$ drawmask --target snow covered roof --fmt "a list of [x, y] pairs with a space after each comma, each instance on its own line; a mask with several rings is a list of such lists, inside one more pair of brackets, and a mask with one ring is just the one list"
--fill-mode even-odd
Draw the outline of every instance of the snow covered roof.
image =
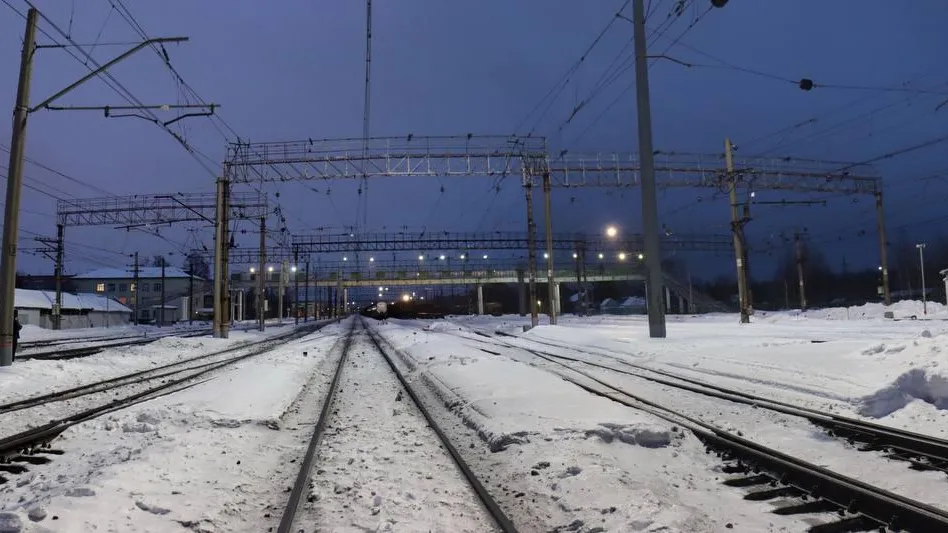
[[[79, 274], [74, 276], [74, 279], [97, 279], [101, 280], [118, 279], [134, 279], [134, 271], [130, 268], [125, 269], [117, 268], [102, 268]], [[139, 267], [139, 279], [161, 278], [161, 267]], [[165, 266], [165, 278], [189, 278], [188, 273], [179, 268], [175, 267]]]
[[[78, 310], [82, 309], [87, 310], [131, 313], [131, 309], [115, 301], [93, 293], [82, 293], [76, 294], [62, 293], [62, 309]], [[52, 305], [55, 300], [55, 292], [22, 289], [16, 288], [14, 307], [24, 309], [52, 309]]]
[[621, 307], [636, 307], [645, 306], [646, 302], [645, 298], [639, 297], [627, 297], [618, 305]]

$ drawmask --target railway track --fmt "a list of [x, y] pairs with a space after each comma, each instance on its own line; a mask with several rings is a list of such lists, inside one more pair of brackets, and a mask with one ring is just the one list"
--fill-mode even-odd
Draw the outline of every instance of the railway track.
[[[885, 457], [909, 462], [913, 469], [945, 471], [948, 464], [948, 441], [773, 400], [725, 388], [611, 357], [615, 363], [626, 365], [626, 369], [511, 343], [482, 332], [475, 332], [480, 338], [442, 331], [464, 339], [500, 347], [524, 351], [554, 366], [558, 375], [593, 394], [633, 408], [643, 410], [665, 420], [688, 429], [727, 464], [724, 472], [744, 476], [727, 483], [739, 487], [769, 487], [750, 495], [748, 499], [765, 500], [781, 497], [795, 497], [804, 500], [802, 504], [776, 510], [783, 514], [792, 514], [833, 511], [841, 515], [839, 521], [812, 527], [813, 532], [863, 531], [870, 529], [925, 532], [948, 531], [948, 512], [846, 476], [754, 442], [649, 399], [598, 377], [583, 368], [592, 368], [645, 379], [654, 383], [732, 402], [803, 418], [827, 430], [830, 435], [861, 445], [859, 451], [884, 451]], [[577, 347], [515, 337], [524, 342], [550, 345], [563, 350], [610, 358], [610, 356]], [[485, 350], [499, 356], [498, 352]]]
[[[278, 528], [277, 533], [305, 531], [317, 523], [321, 526], [325, 514], [331, 511], [314, 509], [316, 496], [303, 497], [307, 488], [321, 486], [331, 481], [326, 473], [332, 466], [333, 456], [328, 451], [318, 469], [314, 470], [324, 441], [346, 432], [346, 439], [352, 439], [359, 443], [360, 449], [370, 447], [384, 429], [366, 428], [364, 422], [345, 426], [345, 420], [364, 421], [378, 419], [371, 424], [386, 425], [376, 405], [364, 404], [370, 396], [355, 392], [358, 403], [345, 406], [339, 395], [340, 388], [350, 390], [366, 383], [379, 384], [386, 367], [394, 374], [394, 382], [387, 386], [396, 391], [395, 402], [402, 401], [402, 390], [422, 417], [409, 417], [387, 423], [399, 427], [398, 433], [385, 436], [394, 441], [383, 446], [387, 450], [400, 447], [415, 448], [399, 460], [417, 464], [417, 454], [424, 454], [427, 472], [441, 470], [442, 475], [426, 478], [440, 499], [455, 491], [455, 497], [467, 499], [466, 506], [482, 510], [476, 531], [490, 531], [517, 532], [516, 528], [436, 422], [405, 377], [387, 345], [365, 323], [364, 319], [354, 318], [348, 337], [345, 341], [311, 436]], [[348, 502], [342, 512], [347, 524], [355, 527], [359, 517], [353, 500], [357, 497], [336, 485], [335, 494], [342, 492]], [[402, 482], [410, 487], [412, 474], [406, 469], [398, 473], [398, 478], [381, 481], [378, 473], [373, 473], [373, 482], [388, 483], [397, 488]], [[372, 517], [380, 512], [382, 496], [373, 491]], [[342, 464], [339, 471], [358, 470], [361, 465], [351, 466], [355, 458], [350, 456], [347, 464]], [[387, 363], [382, 367], [370, 360], [379, 356]], [[416, 525], [418, 530], [431, 528], [422, 519]], [[421, 436], [428, 427], [435, 434], [434, 438]], [[387, 475], [392, 478], [392, 467], [388, 465]], [[367, 339], [359, 340], [361, 330]], [[459, 511], [452, 506], [452, 513]]]
[[[306, 336], [326, 325], [314, 323], [310, 326], [258, 341], [247, 343], [180, 361], [71, 388], [0, 404], [0, 421], [5, 429], [14, 427], [15, 421], [4, 421], [1, 415], [28, 409], [36, 409], [38, 414], [27, 417], [21, 413], [17, 420], [29, 419], [51, 420], [44, 424], [23, 429], [0, 439], [0, 472], [20, 473], [26, 470], [21, 463], [38, 464], [48, 462], [48, 455], [62, 453], [51, 448], [52, 441], [70, 427], [94, 418], [203, 383], [215, 371], [269, 351], [275, 347]], [[102, 395], [101, 401], [86, 402], [64, 415], [61, 411], [70, 411], [70, 400], [91, 395]], [[6, 481], [0, 474], [0, 482]]]

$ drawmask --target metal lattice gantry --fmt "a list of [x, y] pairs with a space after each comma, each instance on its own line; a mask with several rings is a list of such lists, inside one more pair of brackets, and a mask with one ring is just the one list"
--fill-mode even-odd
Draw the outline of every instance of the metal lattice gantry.
[[[547, 153], [546, 140], [540, 137], [492, 136], [449, 136], [433, 137], [409, 136], [373, 138], [364, 146], [362, 139], [330, 139], [281, 142], [230, 143], [225, 168], [229, 179], [235, 183], [270, 181], [348, 179], [371, 177], [430, 177], [515, 175], [526, 171], [531, 177], [549, 171], [551, 187], [638, 187], [640, 183], [640, 166], [637, 154], [601, 153], [587, 155], [564, 153], [552, 157]], [[733, 175], [741, 185], [760, 190], [766, 189], [811, 193], [875, 194], [881, 192], [881, 181], [871, 166], [778, 157], [737, 157]], [[658, 152], [655, 157], [656, 176], [658, 187], [709, 188], [725, 188], [729, 178], [722, 154], [697, 154]]]
[[[126, 228], [169, 224], [179, 222], [197, 221], [214, 222], [217, 208], [217, 196], [213, 193], [175, 193], [169, 194], [119, 196], [81, 199], [60, 199], [57, 205], [57, 219], [63, 226], [98, 226], [109, 225]], [[253, 219], [266, 216], [268, 208], [266, 198], [256, 193], [245, 193], [238, 192], [230, 194], [230, 218]]]
[[228, 156], [225, 162], [225, 177], [236, 183], [275, 181], [377, 177], [392, 177], [493, 176], [520, 172], [522, 157], [546, 157], [546, 143], [543, 137], [485, 136], [408, 136], [371, 138], [366, 141], [360, 138], [308, 140], [283, 142], [231, 143], [228, 147]]
[[[529, 249], [529, 235], [524, 232], [452, 232], [437, 231], [417, 234], [403, 232], [393, 233], [318, 233], [293, 235], [291, 246], [301, 254], [318, 253], [409, 251], [522, 250]], [[643, 236], [636, 234], [628, 235], [617, 239], [603, 236], [578, 233], [554, 233], [552, 237], [552, 250], [574, 251], [578, 248], [594, 251], [611, 249], [636, 252], [643, 250]], [[733, 243], [729, 234], [675, 234], [662, 237], [661, 243], [664, 250], [674, 251], [731, 252]], [[541, 242], [546, 238], [542, 235], [538, 237]]]

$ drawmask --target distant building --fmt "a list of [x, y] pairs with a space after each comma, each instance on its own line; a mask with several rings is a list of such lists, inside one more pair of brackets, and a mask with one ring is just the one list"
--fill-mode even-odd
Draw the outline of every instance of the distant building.
[[[140, 267], [137, 287], [133, 269], [107, 268], [99, 269], [76, 275], [71, 280], [79, 292], [89, 292], [109, 297], [133, 309], [137, 308], [139, 323], [159, 323], [163, 312], [165, 325], [187, 319], [193, 307], [189, 298], [190, 275], [181, 268], [166, 266], [164, 278], [164, 301], [162, 301], [162, 267]], [[194, 299], [198, 303], [202, 302], [207, 291], [207, 281], [196, 277], [193, 280]], [[136, 293], [138, 297], [137, 307], [135, 300]]]
[[[113, 300], [94, 294], [80, 294], [63, 293], [60, 311], [62, 329], [92, 327], [104, 327], [128, 324], [132, 313], [131, 309]], [[44, 328], [52, 328], [52, 311], [55, 300], [55, 292], [23, 289], [16, 288], [14, 306], [18, 313], [18, 318], [21, 324], [38, 326]]]

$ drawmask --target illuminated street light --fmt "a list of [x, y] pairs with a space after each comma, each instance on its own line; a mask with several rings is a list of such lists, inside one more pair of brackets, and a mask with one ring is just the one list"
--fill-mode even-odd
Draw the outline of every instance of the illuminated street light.
[[348, 259], [345, 255], [342, 259], [344, 262], [348, 260]]
[[[253, 274], [256, 272], [256, 269], [253, 267], [250, 267], [249, 271], [252, 275]], [[880, 269], [881, 271], [881, 266]]]
[[639, 260], [644, 260], [644, 255], [643, 253], [639, 253], [637, 257], [638, 257]]
[[446, 258], [446, 256], [444, 255], [440, 255], [439, 258], [441, 260], [445, 260]]
[[292, 266], [291, 268], [291, 272], [295, 273], [296, 271], [297, 273], [297, 268], [296, 266]]
[[268, 268], [268, 272], [272, 273], [274, 271], [274, 267], [273, 266], [269, 266]]
[[603, 253], [599, 253], [598, 255], [598, 259], [602, 260], [603, 258], [604, 260], [604, 255]]
[[543, 257], [544, 255], [544, 259], [548, 259], [549, 258], [549, 254], [545, 252], [544, 251]]
[[370, 262], [374, 262], [375, 261], [374, 257], [370, 257], [369, 260]]
[[411, 296], [407, 294], [403, 294], [402, 296], [402, 300], [405, 302], [406, 302], [410, 301], [411, 297]]
[[611, 238], [612, 238], [616, 237], [618, 233], [618, 229], [614, 226], [608, 226], [606, 229], [606, 235]]
[[381, 286], [378, 288], [379, 292], [381, 292], [385, 289]]
[[461, 260], [464, 260], [466, 258], [465, 254], [461, 254], [460, 257]]
[[423, 261], [424, 260], [424, 256], [423, 255], [419, 255], [418, 258], [419, 261]]
[[486, 260], [488, 259], [488, 255], [486, 253], [484, 256], [483, 254], [483, 259]]
[[578, 258], [578, 254], [577, 253], [573, 253], [573, 258], [576, 259]]
[[626, 255], [623, 251], [618, 254], [618, 258], [621, 262], [622, 261], [626, 260]]

